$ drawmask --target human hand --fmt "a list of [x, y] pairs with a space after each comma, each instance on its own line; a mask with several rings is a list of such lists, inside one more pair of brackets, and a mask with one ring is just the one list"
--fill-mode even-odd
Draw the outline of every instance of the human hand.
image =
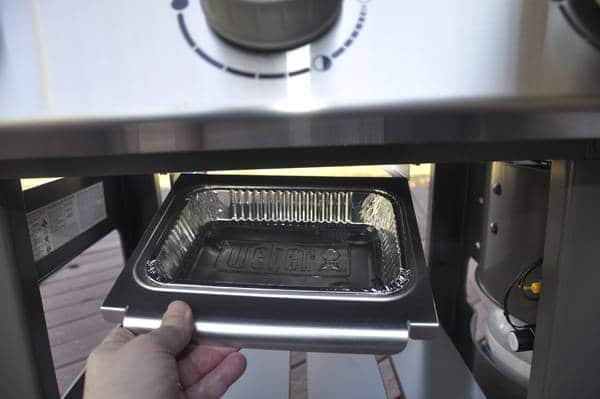
[[84, 395], [84, 399], [209, 399], [221, 397], [226, 391], [244, 372], [246, 365], [246, 359], [237, 349], [194, 345], [189, 343], [194, 330], [192, 311], [186, 303], [179, 301], [172, 302], [163, 316], [161, 327], [147, 334], [136, 336], [126, 328], [115, 328], [91, 354], [87, 361]]

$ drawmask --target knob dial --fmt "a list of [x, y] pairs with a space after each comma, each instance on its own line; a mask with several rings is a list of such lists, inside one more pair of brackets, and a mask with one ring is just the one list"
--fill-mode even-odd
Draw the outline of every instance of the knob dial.
[[567, 18], [568, 22], [572, 25], [576, 32], [586, 40], [600, 49], [600, 0], [562, 0], [559, 4], [560, 9]]
[[309, 42], [325, 32], [333, 25], [340, 13], [342, 5], [342, 0], [201, 0], [202, 7], [206, 18], [210, 26], [221, 36], [227, 40], [244, 47], [260, 50], [282, 50], [292, 48]]

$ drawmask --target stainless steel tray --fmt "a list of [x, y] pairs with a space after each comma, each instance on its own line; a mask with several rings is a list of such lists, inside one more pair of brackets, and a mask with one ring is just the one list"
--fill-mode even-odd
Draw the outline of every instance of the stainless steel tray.
[[170, 300], [182, 299], [191, 304], [197, 319], [196, 326], [198, 339], [244, 346], [291, 349], [354, 352], [395, 352], [402, 349], [408, 338], [427, 338], [436, 330], [437, 321], [407, 184], [405, 179], [334, 179], [218, 177], [191, 175], [180, 178], [146, 233], [102, 307], [105, 317], [139, 332], [158, 327], [162, 310]]

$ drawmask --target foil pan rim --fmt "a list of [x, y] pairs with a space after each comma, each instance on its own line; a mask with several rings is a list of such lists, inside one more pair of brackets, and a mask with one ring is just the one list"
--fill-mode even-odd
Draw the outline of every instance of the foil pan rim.
[[[325, 300], [377, 302], [385, 302], [397, 300], [407, 295], [415, 285], [413, 273], [414, 266], [407, 268], [401, 265], [400, 270], [407, 281], [400, 283], [396, 280], [389, 283], [390, 287], [387, 291], [377, 290], [354, 291], [350, 290], [305, 289], [291, 288], [226, 286], [200, 284], [166, 283], [151, 278], [145, 271], [150, 258], [143, 262], [138, 262], [133, 269], [134, 280], [142, 287], [152, 291], [178, 293], [195, 294], [256, 297]], [[194, 195], [199, 192], [215, 190], [255, 190], [290, 191], [350, 192], [368, 194], [378, 194], [390, 201], [393, 206], [396, 225], [396, 234], [400, 242], [403, 242], [400, 225], [403, 225], [402, 217], [396, 214], [397, 209], [404, 213], [405, 205], [396, 196], [385, 190], [374, 188], [338, 186], [334, 187], [305, 185], [301, 187], [283, 186], [245, 185], [203, 185], [190, 188], [179, 194], [185, 203], [191, 200]], [[169, 204], [169, 208], [174, 206], [173, 201]], [[145, 272], [140, 275], [140, 268]]]

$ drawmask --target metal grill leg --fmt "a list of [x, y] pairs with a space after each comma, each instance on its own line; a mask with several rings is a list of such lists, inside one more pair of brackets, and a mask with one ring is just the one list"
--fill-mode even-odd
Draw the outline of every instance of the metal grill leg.
[[600, 357], [600, 195], [600, 160], [588, 161], [554, 161], [552, 165], [548, 218], [544, 253], [543, 290], [538, 308], [537, 325], [531, 378], [528, 397], [550, 399], [576, 396], [580, 398], [600, 398], [600, 381], [597, 364]]
[[19, 180], [0, 180], [0, 315], [2, 319], [0, 327], [0, 398], [58, 398], [59, 394], [55, 376], [44, 314], [32, 252], [28, 234], [21, 188]]

